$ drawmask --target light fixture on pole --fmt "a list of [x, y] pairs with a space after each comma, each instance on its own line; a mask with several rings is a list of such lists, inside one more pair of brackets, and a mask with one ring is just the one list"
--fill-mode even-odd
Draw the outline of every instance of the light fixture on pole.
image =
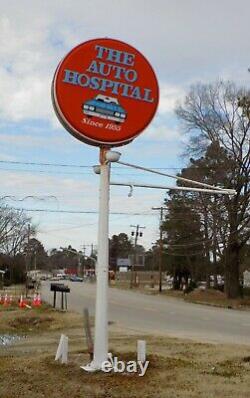
[[94, 165], [93, 168], [95, 174], [100, 175], [101, 171], [100, 165]]
[[117, 151], [109, 150], [108, 150], [105, 155], [106, 161], [109, 162], [118, 162], [121, 156], [121, 153]]

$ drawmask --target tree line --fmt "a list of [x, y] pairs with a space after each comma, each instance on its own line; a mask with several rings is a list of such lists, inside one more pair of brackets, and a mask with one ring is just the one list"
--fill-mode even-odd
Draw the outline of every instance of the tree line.
[[[167, 193], [164, 202], [166, 210], [163, 222], [161, 226], [164, 240], [163, 269], [173, 275], [176, 288], [181, 278], [195, 281], [205, 278], [209, 289], [212, 275], [215, 288], [217, 284], [217, 275], [222, 274], [225, 279], [225, 292], [229, 298], [237, 298], [241, 293], [241, 284], [242, 270], [249, 266], [250, 247], [250, 95], [248, 90], [237, 86], [232, 82], [218, 81], [211, 84], [197, 84], [192, 86], [185, 98], [176, 108], [176, 114], [185, 135], [186, 146], [185, 155], [188, 159], [187, 166], [180, 171], [179, 176], [223, 188], [234, 189], [237, 193], [233, 196], [173, 190]], [[78, 262], [76, 249], [53, 249], [48, 256], [40, 241], [35, 239], [35, 229], [29, 217], [22, 210], [15, 210], [0, 203], [0, 268], [5, 263], [12, 263], [12, 275], [18, 269], [27, 269], [27, 262], [41, 268], [49, 268], [67, 265], [76, 266]], [[131, 240], [126, 234], [121, 233], [110, 238], [110, 260], [115, 264], [118, 257], [126, 257], [133, 254], [135, 249]], [[155, 270], [159, 255], [159, 241], [146, 254], [146, 268]], [[144, 248], [137, 246], [136, 251], [146, 252]], [[81, 256], [81, 262], [86, 261]]]
[[232, 82], [219, 81], [212, 84], [197, 84], [192, 86], [183, 103], [178, 105], [176, 109], [176, 114], [186, 135], [187, 145], [187, 153], [190, 157], [187, 167], [181, 171], [180, 176], [224, 188], [235, 189], [237, 195], [231, 196], [190, 192], [170, 191], [165, 200], [167, 211], [163, 225], [167, 250], [175, 275], [182, 274], [189, 275], [195, 280], [205, 271], [208, 288], [210, 281], [210, 274], [214, 275], [214, 282], [216, 286], [216, 276], [219, 271], [225, 276], [225, 292], [229, 298], [237, 298], [241, 292], [241, 267], [249, 263], [250, 212], [250, 113], [249, 92], [243, 88], [239, 88]]

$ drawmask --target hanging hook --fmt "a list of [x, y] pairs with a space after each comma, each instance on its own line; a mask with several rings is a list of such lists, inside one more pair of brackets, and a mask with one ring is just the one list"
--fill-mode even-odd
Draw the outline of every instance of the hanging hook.
[[130, 190], [128, 194], [128, 197], [132, 197], [133, 196], [133, 192], [134, 186], [132, 185], [130, 185]]

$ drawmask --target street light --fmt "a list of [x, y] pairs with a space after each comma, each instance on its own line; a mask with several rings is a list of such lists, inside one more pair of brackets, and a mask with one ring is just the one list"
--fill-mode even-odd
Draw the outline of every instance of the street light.
[[94, 165], [93, 168], [95, 174], [100, 175], [101, 171], [100, 165]]
[[109, 162], [118, 162], [121, 156], [121, 153], [117, 151], [112, 151], [110, 150], [106, 152], [106, 161]]

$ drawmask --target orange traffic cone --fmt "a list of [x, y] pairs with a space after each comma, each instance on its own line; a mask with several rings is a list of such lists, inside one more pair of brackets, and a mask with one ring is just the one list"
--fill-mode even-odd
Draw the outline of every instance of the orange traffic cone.
[[41, 301], [41, 295], [39, 294], [38, 293], [37, 298], [36, 304], [38, 307], [41, 306], [42, 302]]
[[3, 304], [3, 297], [0, 293], [0, 304]]
[[19, 308], [25, 308], [26, 307], [25, 302], [23, 299], [23, 298], [22, 294], [19, 301]]
[[7, 293], [6, 295], [5, 293], [4, 301], [3, 305], [6, 306], [8, 306], [9, 302]]
[[35, 307], [37, 304], [37, 294], [34, 294], [32, 302], [32, 306]]

